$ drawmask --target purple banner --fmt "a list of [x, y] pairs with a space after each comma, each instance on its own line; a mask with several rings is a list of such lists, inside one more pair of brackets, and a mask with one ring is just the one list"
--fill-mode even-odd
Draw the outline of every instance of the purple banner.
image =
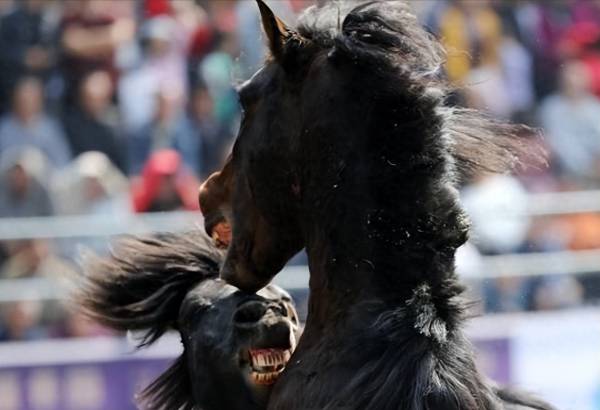
[[135, 359], [93, 363], [12, 368], [0, 368], [0, 410], [6, 410], [135, 410], [134, 397], [169, 365], [170, 361], [163, 359]]
[[[135, 396], [164, 370], [168, 367], [180, 348], [178, 336], [163, 341], [162, 348], [155, 346], [148, 352], [134, 352], [122, 339], [81, 341], [77, 340], [17, 344], [0, 346], [0, 410], [136, 410]], [[474, 342], [478, 356], [478, 366], [482, 372], [501, 384], [511, 384], [510, 344], [508, 339], [482, 339]]]

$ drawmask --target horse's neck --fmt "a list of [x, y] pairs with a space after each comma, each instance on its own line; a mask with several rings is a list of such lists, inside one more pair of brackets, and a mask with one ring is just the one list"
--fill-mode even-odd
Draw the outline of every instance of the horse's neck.
[[[311, 325], [327, 327], [332, 325], [339, 326], [336, 322], [342, 318], [365, 320], [377, 320], [377, 316], [381, 313], [381, 309], [364, 310], [364, 306], [380, 306], [384, 309], [393, 309], [407, 304], [414, 296], [417, 291], [425, 286], [434, 292], [446, 279], [454, 276], [453, 257], [442, 259], [425, 248], [419, 254], [399, 248], [394, 252], [383, 254], [372, 250], [378, 247], [377, 242], [364, 247], [357, 244], [356, 248], [339, 251], [334, 244], [345, 244], [349, 238], [332, 238], [329, 244], [325, 243], [308, 250], [310, 274], [310, 297], [309, 312]], [[443, 305], [445, 296], [449, 299], [456, 295], [442, 295], [435, 296]]]

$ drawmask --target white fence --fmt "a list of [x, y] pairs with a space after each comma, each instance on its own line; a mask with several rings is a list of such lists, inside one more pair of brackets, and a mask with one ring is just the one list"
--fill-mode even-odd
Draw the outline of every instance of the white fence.
[[[28, 218], [0, 219], [0, 240], [9, 240], [29, 238], [54, 239], [101, 237], [108, 237], [125, 234], [140, 234], [164, 231], [174, 232], [195, 229], [202, 229], [202, 215], [198, 212], [173, 212], [167, 213], [96, 216], [77, 216], [42, 218]], [[526, 276], [576, 274], [600, 272], [600, 249], [594, 250], [515, 254], [482, 257], [479, 279], [497, 278], [503, 276]], [[533, 194], [528, 198], [528, 214], [535, 217], [592, 212], [600, 212], [600, 191], [577, 192]], [[0, 302], [30, 299], [55, 299], [64, 297], [67, 292], [64, 286], [51, 279], [38, 277], [23, 279], [8, 279], [0, 280]], [[306, 266], [287, 267], [276, 279], [277, 283], [288, 289], [306, 288], [308, 283], [308, 271]]]

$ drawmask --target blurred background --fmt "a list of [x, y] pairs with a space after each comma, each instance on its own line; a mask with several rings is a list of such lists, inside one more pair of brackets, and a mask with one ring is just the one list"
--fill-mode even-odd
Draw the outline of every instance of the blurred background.
[[[262, 63], [265, 50], [254, 0], [0, 0], [0, 319], [0, 410], [43, 409], [134, 409], [133, 395], [180, 352], [177, 337], [167, 337], [152, 349], [134, 354], [130, 336], [113, 334], [83, 319], [68, 301], [68, 288], [78, 280], [81, 251], [108, 252], [110, 239], [119, 235], [195, 229], [203, 223], [196, 199], [198, 184], [219, 166], [231, 147], [240, 118], [234, 85], [249, 77]], [[581, 410], [600, 409], [600, 0], [422, 0], [411, 2], [424, 25], [448, 47], [447, 76], [464, 89], [452, 97], [455, 104], [481, 109], [496, 117], [542, 128], [550, 165], [546, 169], [523, 168], [515, 175], [477, 175], [462, 186], [462, 199], [474, 223], [472, 241], [458, 252], [458, 272], [469, 284], [469, 297], [477, 301], [468, 331], [477, 348], [481, 370], [500, 383], [524, 386], [564, 409]], [[291, 291], [305, 313], [307, 274], [304, 255], [299, 255], [277, 280]], [[270, 0], [271, 7], [290, 25], [304, 8], [322, 0]]]

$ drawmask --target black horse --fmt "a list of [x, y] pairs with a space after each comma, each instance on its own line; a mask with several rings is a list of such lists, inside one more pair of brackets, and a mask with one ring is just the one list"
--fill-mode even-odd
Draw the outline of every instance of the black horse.
[[439, 44], [421, 27], [407, 5], [399, 1], [340, 1], [308, 9], [300, 18], [297, 30], [289, 28], [258, 0], [271, 54], [264, 67], [238, 90], [244, 116], [232, 155], [222, 171], [212, 176], [200, 191], [200, 202], [209, 222], [206, 230], [212, 235], [215, 225], [232, 223], [233, 234], [221, 275], [228, 282], [251, 293], [268, 284], [290, 257], [304, 247], [309, 255], [310, 281], [309, 313], [303, 336], [271, 396], [268, 409], [446, 410], [551, 409], [550, 405], [516, 392], [495, 387], [481, 376], [475, 366], [472, 350], [461, 329], [465, 318], [465, 305], [460, 296], [463, 290], [455, 274], [455, 250], [468, 239], [469, 222], [460, 204], [456, 184], [461, 175], [473, 171], [504, 171], [513, 167], [524, 152], [516, 136], [525, 128], [497, 123], [473, 111], [446, 106], [446, 99], [451, 90], [440, 74], [445, 55]]
[[139, 330], [144, 333], [139, 346], [149, 346], [170, 328], [179, 331], [184, 349], [183, 353], [168, 370], [142, 392], [140, 401], [143, 408], [162, 410], [190, 409], [213, 410], [256, 410], [265, 409], [272, 386], [288, 361], [299, 337], [298, 319], [290, 296], [277, 286], [269, 285], [254, 294], [246, 294], [217, 278], [222, 255], [202, 233], [190, 233], [179, 235], [163, 235], [151, 238], [131, 238], [121, 241], [109, 258], [90, 257], [87, 261], [85, 278], [76, 295], [77, 303], [89, 317], [109, 327], [119, 330]]

